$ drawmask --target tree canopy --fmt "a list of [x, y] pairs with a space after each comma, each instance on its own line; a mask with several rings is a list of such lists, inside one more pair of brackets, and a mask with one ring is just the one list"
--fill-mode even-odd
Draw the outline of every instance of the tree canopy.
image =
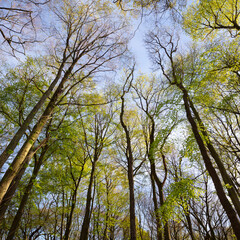
[[[0, 70], [0, 238], [8, 240], [14, 239], [95, 240], [191, 240], [203, 239], [225, 240], [240, 239], [240, 107], [240, 87], [239, 23], [240, 4], [237, 0], [161, 1], [120, 0], [116, 1], [100, 0], [82, 1], [58, 0], [37, 1], [29, 0], [0, 2], [0, 31], [2, 64]], [[138, 31], [143, 35], [141, 51], [147, 50], [152, 66], [147, 72], [140, 72], [144, 67], [131, 50], [130, 44], [135, 44]]]

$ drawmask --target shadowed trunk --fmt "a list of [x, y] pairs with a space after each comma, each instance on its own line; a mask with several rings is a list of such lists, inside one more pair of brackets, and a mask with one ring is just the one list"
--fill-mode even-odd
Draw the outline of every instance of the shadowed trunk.
[[124, 114], [124, 93], [121, 97], [122, 101], [120, 117], [120, 121], [125, 133], [127, 144], [125, 155], [126, 155], [128, 166], [128, 173], [129, 191], [130, 211], [130, 239], [132, 240], [136, 240], [136, 231], [135, 212], [135, 205], [134, 188], [134, 184], [133, 165], [133, 156], [132, 152], [131, 143], [130, 134], [125, 123], [124, 122], [123, 118]]
[[240, 240], [240, 223], [235, 211], [228, 199], [225, 193], [218, 175], [213, 165], [209, 156], [203, 140], [202, 139], [201, 135], [200, 135], [198, 127], [192, 115], [192, 113], [190, 109], [189, 101], [189, 97], [186, 90], [183, 86], [178, 86], [182, 91], [183, 93], [183, 97], [187, 118], [190, 124], [191, 124], [192, 130], [198, 145], [205, 164], [207, 170], [211, 177], [215, 187], [217, 194], [222, 205], [231, 223], [234, 232], [238, 240], [239, 238]]
[[94, 161], [93, 160], [92, 167], [89, 183], [87, 194], [87, 198], [86, 202], [85, 213], [83, 222], [80, 236], [80, 240], [84, 240], [88, 239], [89, 230], [89, 226], [91, 217], [91, 213], [90, 208], [91, 208], [92, 192], [92, 188], [94, 180], [95, 166], [96, 162]]

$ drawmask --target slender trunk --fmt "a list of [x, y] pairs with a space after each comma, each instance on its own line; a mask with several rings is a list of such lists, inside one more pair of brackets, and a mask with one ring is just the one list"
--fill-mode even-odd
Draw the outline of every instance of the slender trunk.
[[79, 188], [75, 188], [75, 189], [72, 196], [72, 201], [70, 213], [67, 220], [66, 228], [65, 233], [63, 238], [64, 240], [68, 240], [70, 235], [71, 228], [73, 216], [74, 210], [76, 205], [77, 189]]
[[185, 216], [187, 221], [189, 233], [192, 240], [195, 240], [194, 234], [192, 226], [192, 222], [190, 216], [191, 215], [187, 212], [186, 211]]
[[124, 95], [122, 95], [121, 100], [122, 98], [122, 103], [120, 117], [120, 121], [123, 128], [125, 132], [127, 143], [127, 148], [125, 154], [127, 159], [128, 165], [128, 173], [129, 191], [130, 211], [130, 239], [132, 240], [136, 240], [136, 231], [135, 212], [135, 205], [134, 188], [134, 184], [133, 165], [133, 156], [132, 152], [130, 135], [126, 125], [125, 124], [123, 120], [124, 110]]
[[183, 96], [184, 104], [188, 121], [191, 124], [192, 130], [198, 145], [205, 164], [207, 170], [212, 179], [213, 182], [218, 196], [221, 203], [230, 221], [234, 232], [238, 240], [239, 238], [240, 240], [240, 223], [238, 218], [234, 209], [230, 203], [226, 195], [222, 186], [222, 184], [216, 171], [212, 164], [210, 157], [209, 158], [208, 153], [199, 131], [198, 127], [192, 115], [189, 104], [189, 98], [187, 92], [185, 91], [187, 90], [183, 91]]
[[31, 111], [12, 139], [8, 145], [5, 149], [0, 156], [0, 170], [11, 154], [15, 149], [23, 135], [26, 131], [29, 125], [32, 121], [36, 114], [43, 105], [48, 97], [49, 97], [60, 78], [61, 76], [64, 65], [64, 60], [63, 62], [59, 68], [58, 72], [54, 80], [49, 87], [47, 91], [43, 94], [41, 98]]
[[151, 180], [152, 188], [153, 198], [154, 208], [156, 221], [157, 229], [157, 240], [162, 240], [162, 230], [160, 222], [159, 210], [157, 201], [156, 188], [154, 178], [152, 172], [151, 174]]
[[87, 194], [87, 198], [86, 203], [85, 213], [83, 222], [80, 236], [80, 240], [87, 240], [88, 238], [89, 231], [89, 227], [91, 216], [90, 212], [92, 196], [92, 189], [94, 178], [95, 170], [95, 166], [96, 162], [94, 161], [93, 160], [92, 167], [89, 183]]
[[41, 165], [42, 165], [44, 156], [48, 148], [48, 146], [45, 146], [41, 153], [41, 154], [34, 168], [32, 175], [26, 188], [23, 196], [18, 210], [16, 215], [15, 216], [10, 229], [6, 240], [10, 240], [14, 239], [15, 234], [18, 229], [24, 210], [26, 204], [30, 195], [30, 193], [34, 184], [34, 182], [39, 172]]
[[135, 240], [136, 238], [136, 231], [135, 214], [135, 205], [134, 188], [134, 184], [133, 167], [133, 161], [132, 157], [128, 159], [128, 172], [129, 188], [130, 206], [130, 232], [131, 240]]
[[[170, 237], [170, 233], [169, 224], [167, 220], [166, 223], [164, 225], [164, 240], [168, 240], [172, 239]], [[161, 189], [159, 189], [159, 195], [160, 205], [162, 206], [164, 203], [163, 186], [163, 184]]]
[[66, 72], [62, 80], [51, 99], [47, 107], [38, 122], [34, 127], [30, 135], [20, 150], [10, 166], [3, 177], [0, 183], [0, 202], [2, 202], [2, 200], [8, 189], [12, 181], [15, 177], [20, 169], [22, 164], [30, 149], [33, 145], [37, 139], [43, 128], [51, 116], [54, 109], [56, 105], [58, 99], [62, 93], [64, 85], [70, 75], [74, 65], [72, 64]]
[[109, 210], [107, 206], [107, 211], [105, 217], [105, 226], [103, 236], [103, 240], [107, 240], [108, 239], [107, 234], [108, 226], [109, 214]]
[[[152, 124], [151, 123], [150, 141], [149, 145], [150, 144], [148, 156], [150, 162], [151, 174], [152, 177], [154, 181], [152, 184], [152, 185], [156, 183], [157, 184], [159, 197], [160, 206], [162, 206], [164, 203], [163, 187], [167, 176], [167, 169], [165, 163], [166, 162], [163, 162], [165, 170], [165, 176], [163, 182], [161, 182], [157, 175], [156, 170], [154, 154], [154, 146], [155, 138], [154, 140], [155, 127], [155, 123], [153, 118], [148, 114], [148, 117], [150, 117]], [[162, 239], [166, 240], [170, 240], [170, 231], [168, 221], [167, 221], [164, 226], [163, 234], [164, 238]], [[157, 236], [160, 236], [161, 233], [161, 239], [162, 237], [162, 230], [158, 229], [159, 233], [157, 231]], [[162, 160], [165, 161], [165, 159]]]
[[97, 239], [100, 239], [100, 228], [99, 226], [100, 222], [100, 218], [101, 208], [99, 200], [99, 196], [98, 195], [97, 207], [98, 205], [97, 210], [97, 214], [95, 214], [95, 220], [94, 218], [95, 222], [95, 230], [97, 233]]
[[107, 235], [109, 216], [109, 209], [110, 205], [109, 200], [109, 190], [108, 185], [109, 187], [107, 177], [105, 177], [106, 181], [106, 193], [107, 207], [105, 217], [105, 226], [103, 236], [103, 240], [107, 240], [108, 239]]
[[60, 236], [60, 240], [64, 239], [63, 238], [63, 232], [64, 222], [65, 208], [65, 196], [64, 187], [62, 187], [62, 207], [61, 222]]
[[[221, 160], [219, 155], [212, 144], [209, 138], [208, 134], [204, 125], [201, 119], [199, 114], [196, 109], [193, 103], [189, 97], [188, 98], [190, 107], [192, 110], [195, 116], [200, 127], [200, 130], [206, 141], [205, 142], [207, 143], [205, 143], [211, 155], [215, 161], [221, 174], [223, 180], [226, 185], [227, 183], [230, 187], [227, 188], [228, 193], [237, 212], [239, 217], [240, 217], [240, 201], [238, 195], [238, 194], [236, 191], [236, 187], [231, 178], [228, 174], [226, 170], [222, 161]], [[183, 90], [181, 91], [185, 91], [187, 95], [187, 93], [186, 89], [182, 86]]]
[[64, 240], [68, 240], [70, 235], [71, 228], [73, 216], [76, 204], [77, 197], [77, 193], [79, 186], [79, 185], [81, 181], [84, 168], [84, 166], [83, 164], [80, 175], [75, 185], [75, 187], [74, 191], [72, 195], [72, 201], [70, 213], [67, 220], [66, 228], [64, 236]]
[[55, 220], [54, 223], [53, 239], [54, 240], [56, 240], [57, 229], [58, 223], [58, 210], [57, 212], [59, 201], [59, 195], [57, 195], [56, 204], [56, 208], [54, 220]]

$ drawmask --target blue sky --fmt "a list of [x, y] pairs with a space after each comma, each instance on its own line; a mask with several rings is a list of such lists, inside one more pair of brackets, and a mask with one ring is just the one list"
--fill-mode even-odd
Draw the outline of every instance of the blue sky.
[[[137, 66], [137, 69], [143, 73], [150, 73], [151, 71], [151, 63], [146, 49], [144, 43], [144, 36], [147, 30], [144, 23], [142, 23], [139, 27], [135, 33], [135, 34], [129, 45], [130, 50], [132, 51], [135, 57], [136, 62]], [[137, 25], [136, 23], [136, 27], [137, 29]]]

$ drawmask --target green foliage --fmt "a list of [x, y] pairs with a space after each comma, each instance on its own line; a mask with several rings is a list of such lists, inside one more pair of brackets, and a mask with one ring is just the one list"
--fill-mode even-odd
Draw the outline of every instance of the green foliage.
[[192, 200], [196, 200], [199, 195], [199, 190], [195, 185], [195, 181], [189, 178], [181, 178], [180, 180], [171, 184], [168, 190], [168, 195], [164, 203], [160, 208], [159, 211], [163, 222], [165, 222], [169, 220], [170, 219], [178, 219], [180, 216], [182, 211], [184, 212], [188, 212], [189, 206], [189, 201]]
[[36, 103], [40, 98], [42, 94], [47, 88], [50, 83], [50, 73], [45, 66], [45, 58], [27, 58], [27, 60], [22, 64], [14, 68], [9, 68], [6, 73], [0, 79], [0, 111], [3, 117], [15, 125], [20, 125], [26, 117]]
[[198, 38], [203, 39], [207, 36], [211, 34], [211, 38], [217, 33], [216, 30], [219, 29], [224, 30], [228, 32], [233, 36], [237, 36], [239, 29], [239, 14], [240, 4], [238, 0], [225, 0], [227, 1], [214, 0], [210, 1], [206, 0], [200, 0], [190, 6], [184, 16], [184, 25], [186, 29], [191, 35], [192, 37], [196, 39]]

